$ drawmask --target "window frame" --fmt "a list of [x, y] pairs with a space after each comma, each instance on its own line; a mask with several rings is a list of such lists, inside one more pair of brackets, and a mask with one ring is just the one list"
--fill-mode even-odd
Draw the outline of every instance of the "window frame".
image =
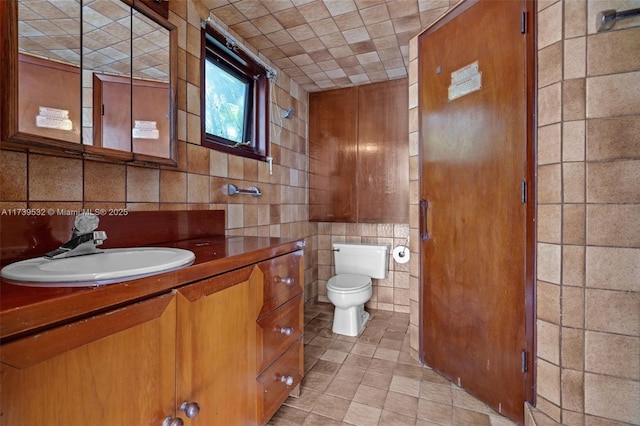
[[[267, 70], [242, 50], [237, 48], [234, 42], [228, 39], [210, 26], [206, 24], [201, 30], [201, 77], [200, 88], [201, 144], [208, 148], [236, 155], [265, 161], [269, 155], [269, 74]], [[233, 70], [230, 74], [238, 74], [252, 80], [253, 92], [251, 101], [252, 109], [250, 113], [251, 126], [250, 145], [240, 144], [206, 133], [205, 113], [206, 109], [206, 80], [205, 69], [207, 60], [213, 60], [219, 63], [222, 69], [229, 68]]]

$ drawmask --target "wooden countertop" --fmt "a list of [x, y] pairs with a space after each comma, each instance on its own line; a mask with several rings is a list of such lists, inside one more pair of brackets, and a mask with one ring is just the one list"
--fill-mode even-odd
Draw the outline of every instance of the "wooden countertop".
[[263, 237], [235, 237], [213, 236], [155, 245], [187, 249], [195, 253], [195, 260], [193, 264], [185, 268], [156, 275], [124, 282], [92, 287], [30, 287], [11, 284], [4, 281], [0, 282], [0, 338], [3, 342], [53, 326], [62, 324], [100, 312], [170, 291], [175, 288], [200, 280], [227, 272], [280, 255], [302, 249], [305, 243], [303, 239], [287, 239]]

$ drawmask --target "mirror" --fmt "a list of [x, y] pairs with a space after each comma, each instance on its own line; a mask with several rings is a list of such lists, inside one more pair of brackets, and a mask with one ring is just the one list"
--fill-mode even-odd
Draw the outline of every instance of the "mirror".
[[176, 165], [176, 65], [170, 61], [177, 49], [175, 27], [138, 0], [2, 0], [0, 4], [0, 17], [8, 23], [2, 31], [3, 42], [10, 48], [0, 54], [7, 73], [2, 77], [3, 94], [1, 128], [3, 141], [42, 147], [51, 147], [124, 161], [141, 161]]
[[18, 132], [44, 140], [56, 140], [77, 144], [81, 143], [80, 98], [80, 67], [81, 57], [80, 30], [81, 26], [80, 9], [78, 1], [73, 0], [56, 3], [18, 1], [18, 38], [17, 42], [18, 56]]
[[[82, 77], [83, 145], [111, 150], [113, 156], [122, 153], [125, 157], [132, 157], [130, 129], [131, 129], [131, 26], [132, 12], [130, 6], [119, 0], [82, 0]], [[87, 148], [92, 153], [101, 151]]]
[[132, 136], [133, 152], [140, 155], [148, 155], [169, 158], [170, 154], [171, 111], [169, 107], [170, 103], [170, 38], [168, 30], [158, 25], [145, 15], [134, 9], [132, 19], [132, 98], [132, 121], [133, 127]]

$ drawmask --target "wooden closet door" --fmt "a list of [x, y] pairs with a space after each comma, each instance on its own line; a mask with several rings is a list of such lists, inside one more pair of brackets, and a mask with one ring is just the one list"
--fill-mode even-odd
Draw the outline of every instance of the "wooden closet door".
[[531, 237], [533, 226], [531, 191], [527, 192], [527, 185], [532, 184], [530, 156], [532, 110], [531, 79], [532, 63], [526, 54], [533, 49], [531, 33], [521, 33], [523, 13], [533, 14], [532, 3], [521, 1], [467, 0], [442, 21], [419, 37], [419, 92], [421, 200], [421, 356], [426, 363], [498, 411], [518, 422], [523, 422], [524, 402], [532, 395], [532, 331], [526, 332], [533, 319], [533, 308], [529, 304], [533, 294]]

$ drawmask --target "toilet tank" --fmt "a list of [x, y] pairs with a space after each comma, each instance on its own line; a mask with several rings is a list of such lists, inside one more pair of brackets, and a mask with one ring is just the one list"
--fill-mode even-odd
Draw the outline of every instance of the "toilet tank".
[[388, 260], [389, 249], [389, 245], [360, 244], [352, 243], [335, 243], [332, 245], [334, 256], [336, 274], [352, 274], [365, 275], [372, 278], [381, 279], [386, 277], [388, 272], [389, 258]]

